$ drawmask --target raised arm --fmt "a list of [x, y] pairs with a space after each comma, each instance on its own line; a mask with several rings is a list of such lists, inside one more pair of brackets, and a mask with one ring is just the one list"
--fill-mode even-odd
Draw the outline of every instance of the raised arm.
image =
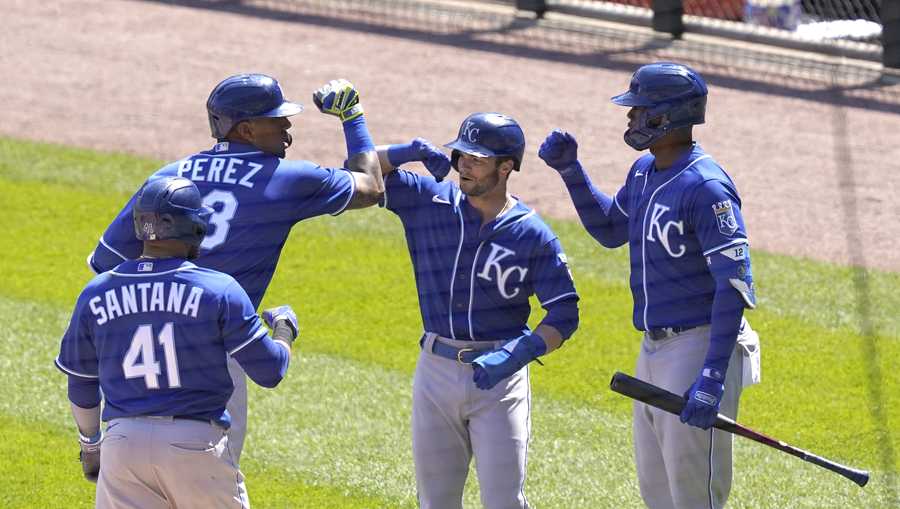
[[377, 146], [377, 152], [382, 174], [386, 176], [402, 165], [414, 161], [422, 162], [425, 167], [438, 182], [442, 181], [449, 172], [451, 165], [450, 158], [439, 149], [423, 138], [416, 138], [409, 143]]
[[370, 135], [359, 99], [359, 94], [351, 82], [343, 79], [331, 81], [313, 93], [313, 101], [321, 112], [338, 117], [341, 120], [347, 147], [347, 168], [352, 172], [356, 190], [347, 208], [354, 209], [369, 207], [379, 202], [384, 194], [383, 178], [375, 148]]
[[548, 136], [541, 146], [538, 155], [549, 166], [557, 171], [562, 178], [571, 197], [581, 222], [590, 235], [605, 247], [612, 248], [618, 247], [628, 242], [628, 217], [620, 207], [616, 205], [613, 198], [603, 193], [593, 185], [577, 158], [577, 142], [572, 134], [555, 128]]

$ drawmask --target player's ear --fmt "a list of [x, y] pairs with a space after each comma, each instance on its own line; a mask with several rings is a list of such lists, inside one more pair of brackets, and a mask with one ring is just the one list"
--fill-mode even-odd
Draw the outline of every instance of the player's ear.
[[249, 142], [253, 142], [254, 133], [253, 124], [249, 121], [245, 120], [238, 123], [234, 126], [232, 130], [232, 134], [237, 135], [237, 137], [241, 139]]
[[515, 165], [514, 161], [510, 158], [504, 158], [498, 165], [498, 169], [500, 173], [508, 178], [513, 170]]

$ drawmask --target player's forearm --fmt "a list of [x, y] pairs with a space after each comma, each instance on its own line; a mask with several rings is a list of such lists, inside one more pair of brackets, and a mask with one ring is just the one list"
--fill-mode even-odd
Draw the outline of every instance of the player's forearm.
[[89, 408], [83, 408], [71, 402], [71, 410], [80, 434], [87, 438], [94, 437], [100, 432], [101, 409], [99, 405]]
[[564, 341], [562, 335], [555, 327], [544, 324], [539, 324], [532, 333], [541, 337], [544, 341], [546, 345], [546, 352], [543, 354], [546, 355], [560, 347]]
[[353, 197], [348, 205], [347, 209], [356, 209], [368, 207], [379, 203], [384, 193], [384, 183], [378, 160], [377, 154], [372, 150], [354, 155], [348, 161], [348, 168], [353, 172], [353, 177], [355, 181], [355, 191]]
[[727, 372], [729, 361], [735, 346], [741, 323], [745, 304], [743, 299], [738, 292], [728, 283], [718, 285], [714, 298], [712, 309], [710, 342], [703, 366], [720, 370], [723, 376]]
[[260, 386], [272, 388], [278, 385], [286, 374], [290, 360], [290, 349], [280, 341], [273, 340], [270, 336], [266, 336], [235, 353], [234, 358], [245, 371], [250, 379]]
[[612, 198], [595, 187], [581, 165], [576, 161], [567, 169], [560, 173], [575, 207], [580, 220], [588, 233], [604, 246], [612, 248], [620, 246], [627, 241], [627, 230], [617, 223], [613, 218], [615, 204]]
[[392, 163], [388, 154], [388, 149], [392, 146], [388, 145], [380, 145], [376, 147], [378, 159], [382, 175], [386, 177], [389, 174], [393, 172], [396, 168]]
[[534, 332], [543, 337], [547, 345], [547, 353], [559, 348], [564, 342], [574, 334], [579, 324], [579, 312], [576, 299], [572, 298], [553, 303], [547, 310], [547, 314]]

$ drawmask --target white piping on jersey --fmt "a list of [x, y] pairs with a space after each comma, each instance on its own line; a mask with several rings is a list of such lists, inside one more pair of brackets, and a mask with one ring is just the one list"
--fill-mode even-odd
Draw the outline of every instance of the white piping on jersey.
[[537, 211], [531, 210], [530, 212], [516, 220], [509, 223], [503, 226], [502, 228], [506, 228], [513, 225], [523, 221], [529, 218], [534, 215]]
[[252, 342], [259, 338], [263, 336], [267, 333], [266, 329], [264, 327], [260, 327], [259, 331], [255, 335], [227, 353], [231, 356], [238, 352]]
[[[649, 295], [647, 290], [646, 269], [646, 234], [647, 220], [654, 197], [659, 191], [669, 183], [676, 179], [688, 169], [696, 163], [704, 159], [710, 158], [710, 155], [704, 155], [694, 160], [675, 175], [655, 189], [648, 200], [642, 224], [641, 236], [642, 276], [642, 282], [644, 297], [643, 321], [645, 330], [649, 329], [648, 322]], [[645, 177], [645, 183], [641, 195], [643, 195], [643, 191], [646, 187], [646, 182], [650, 179]]]
[[453, 305], [454, 283], [456, 276], [460, 254], [464, 239], [464, 219], [463, 219], [461, 207], [459, 206], [461, 197], [461, 191], [458, 191], [454, 197], [454, 203], [460, 222], [460, 235], [459, 242], [455, 258], [453, 271], [451, 275], [450, 284], [450, 296], [448, 304], [449, 310], [448, 316], [450, 333], [451, 339], [456, 339], [454, 331], [453, 320]]
[[345, 203], [335, 212], [330, 215], [336, 216], [344, 212], [346, 208], [350, 203], [356, 191], [356, 187], [355, 178], [352, 173], [346, 169], [342, 169], [350, 173], [351, 191]]
[[709, 429], [710, 441], [708, 460], [709, 477], [707, 481], [709, 509], [714, 509], [713, 499], [714, 500], [712, 487], [713, 473], [714, 461], [713, 463], [714, 439], [715, 434], [713, 428]]
[[70, 369], [63, 365], [59, 359], [59, 357], [55, 358], [55, 363], [57, 367], [68, 374], [73, 375], [84, 378], [93, 379], [97, 379], [100, 377], [97, 375], [91, 375], [78, 372]]
[[734, 245], [745, 244], [749, 247], [749, 241], [745, 238], [740, 238], [733, 240], [724, 244], [714, 247], [703, 252], [703, 255], [706, 256], [710, 254], [723, 249]]
[[92, 262], [93, 260], [93, 252], [92, 252], [86, 257], [86, 262], [89, 268], [93, 273], [97, 274], [101, 273], [97, 271]]
[[617, 193], [613, 195], [613, 202], [623, 215], [627, 218], [629, 217], [627, 213], [621, 206], [618, 202], [617, 200], [617, 196], [618, 192]]
[[273, 339], [273, 341], [283, 347], [287, 352], [290, 356], [291, 350], [291, 348], [286, 341], [279, 339]]
[[[386, 185], [385, 185], [383, 194], [382, 203], [378, 206], [390, 211], [388, 204], [389, 200], [388, 186]], [[387, 178], [386, 176], [385, 179]]]
[[557, 296], [540, 303], [542, 307], [544, 307], [557, 301], [569, 296], [577, 296], [577, 292], [567, 292]]
[[471, 268], [470, 281], [470, 292], [468, 310], [467, 314], [470, 339], [475, 339], [473, 332], [472, 315], [472, 306], [474, 298], [474, 287], [475, 283], [474, 281], [479, 253], [485, 241], [482, 241], [476, 250]]
[[158, 272], [151, 272], [139, 274], [120, 273], [113, 270], [109, 271], [112, 275], [116, 276], [125, 277], [150, 277], [168, 274], [180, 271], [196, 269], [197, 267], [193, 265], [189, 266], [183, 266], [172, 269], [166, 271]]
[[263, 154], [263, 151], [249, 151], [251, 152], [235, 153], [226, 153], [228, 152], [220, 153], [215, 152], [213, 153], [204, 153], [196, 154], [189, 157], [195, 157], [201, 155], [207, 155], [213, 157], [227, 157], [246, 156], [250, 155]]
[[107, 249], [114, 254], [118, 256], [124, 261], [128, 260], [128, 258], [118, 251], [110, 246], [111, 245], [107, 244], [103, 237], [101, 236], [99, 240], [100, 244], [102, 245]]

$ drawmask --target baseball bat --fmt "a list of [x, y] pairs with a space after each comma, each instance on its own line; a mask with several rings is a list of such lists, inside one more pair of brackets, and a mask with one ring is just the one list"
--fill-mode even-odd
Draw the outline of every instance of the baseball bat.
[[[746, 427], [719, 413], [712, 427], [741, 436], [799, 458], [803, 460], [829, 470], [847, 478], [862, 487], [866, 485], [869, 480], [869, 472], [852, 468], [835, 462], [772, 438]], [[680, 415], [685, 403], [684, 398], [654, 385], [620, 372], [616, 372], [613, 376], [609, 386], [613, 391], [676, 415]]]

